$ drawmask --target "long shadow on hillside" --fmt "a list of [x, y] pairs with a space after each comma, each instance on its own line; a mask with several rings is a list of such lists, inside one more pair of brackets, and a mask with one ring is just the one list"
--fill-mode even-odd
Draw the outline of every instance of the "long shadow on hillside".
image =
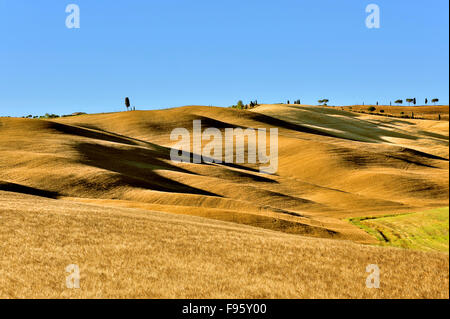
[[[110, 136], [115, 136], [120, 139], [125, 139], [134, 143], [134, 145], [141, 145], [149, 147], [154, 150], [154, 157], [166, 160], [170, 160], [170, 155], [172, 148], [165, 147], [163, 146], [146, 141], [122, 135], [112, 132], [104, 130], [94, 125], [89, 124], [83, 125], [81, 126], [92, 130], [96, 130], [104, 133]], [[258, 169], [233, 163], [223, 162], [215, 165], [228, 167], [238, 169], [242, 171], [233, 171], [235, 175], [240, 177], [250, 179], [257, 182], [278, 183], [277, 181], [260, 176], [244, 172], [243, 171], [249, 171], [255, 173], [261, 173]], [[218, 123], [224, 128], [231, 126], [227, 123], [216, 121], [216, 125]], [[190, 152], [188, 157], [192, 160], [196, 154]], [[201, 165], [213, 165], [207, 162], [202, 162]], [[184, 172], [194, 174], [191, 172], [186, 170], [178, 169]], [[167, 169], [171, 169], [168, 166]]]
[[420, 157], [428, 159], [445, 161], [449, 161], [449, 159], [439, 156], [427, 153], [413, 149], [407, 148], [403, 148], [400, 152], [396, 153], [399, 155], [398, 158], [405, 160], [403, 156], [418, 157]]
[[[78, 129], [70, 130], [65, 126], [59, 128], [60, 130], [69, 131], [74, 134], [81, 134], [94, 138], [128, 144], [146, 146], [154, 150], [148, 150], [150, 157], [149, 161], [156, 161], [158, 158], [166, 161], [170, 160], [170, 148], [165, 147], [149, 142], [122, 135], [104, 130], [97, 126], [90, 124], [81, 125], [86, 128], [84, 132], [80, 126]], [[274, 127], [278, 127], [299, 132], [336, 138], [340, 136], [324, 132], [318, 129], [311, 128], [289, 122], [262, 114], [254, 113], [245, 113], [245, 117], [256, 122], [265, 123], [261, 126], [267, 125]], [[250, 127], [225, 122], [208, 117], [190, 114], [182, 121], [174, 122], [173, 125], [166, 126], [163, 130], [170, 130], [176, 127], [184, 127], [189, 130], [192, 129], [192, 120], [201, 120], [202, 125], [202, 129], [213, 127], [223, 130], [227, 128], [240, 128], [245, 129]], [[277, 183], [273, 179], [269, 179], [251, 173], [260, 173], [258, 169], [252, 167], [231, 163], [224, 162], [217, 165], [241, 170], [233, 173], [241, 177], [251, 179], [256, 182]], [[413, 137], [381, 129], [375, 124], [363, 121], [360, 122], [367, 127], [370, 126], [371, 133], [375, 132], [379, 132], [379, 136], [386, 136], [391, 135], [396, 137], [413, 138]], [[167, 163], [159, 160], [159, 165], [166, 169], [174, 169], [188, 173], [193, 173], [174, 166], [169, 167]], [[194, 153], [189, 154], [192, 161]], [[347, 137], [346, 139], [353, 140], [359, 140]], [[207, 162], [200, 165], [210, 165]]]
[[105, 130], [101, 128], [96, 125], [90, 124], [80, 124], [79, 127], [84, 128], [91, 130], [97, 131], [101, 133], [116, 137], [119, 139], [125, 140], [129, 141], [133, 143], [133, 145], [137, 145], [146, 146], [161, 150], [165, 149], [165, 147], [146, 141], [134, 138], [129, 136], [123, 135], [118, 133]]
[[24, 194], [31, 195], [48, 198], [55, 199], [56, 199], [60, 196], [58, 192], [56, 192], [30, 187], [14, 183], [0, 181], [0, 191], [4, 191]]
[[[330, 126], [323, 123], [314, 123], [312, 124], [320, 128], [313, 128], [306, 125], [291, 122], [264, 114], [253, 112], [245, 112], [243, 118], [264, 124], [267, 127], [276, 127], [303, 133], [335, 138], [339, 138], [354, 141], [362, 141], [359, 139], [343, 135], [348, 132], [343, 131], [343, 134], [339, 134], [325, 131], [321, 129], [326, 129], [333, 128], [334, 124]], [[370, 139], [374, 141], [371, 143], [382, 142], [387, 142], [382, 137], [391, 137], [408, 139], [413, 140], [417, 140], [417, 137], [410, 135], [392, 131], [381, 128], [382, 125], [378, 125], [370, 122], [359, 119], [357, 117], [353, 116], [347, 121], [320, 112], [321, 116], [328, 118], [330, 123], [341, 121], [343, 126], [347, 125], [349, 128], [354, 127], [359, 130], [367, 130], [370, 134]], [[248, 128], [248, 126], [228, 123], [211, 118], [202, 116], [196, 116], [192, 115], [190, 120], [195, 119], [202, 120], [202, 128], [213, 127], [221, 129], [231, 127], [231, 128], [235, 127]], [[244, 111], [235, 111], [239, 113]], [[259, 127], [257, 128], [265, 128], [263, 126]], [[189, 125], [189, 121], [185, 122]]]
[[168, 192], [196, 194], [220, 197], [219, 195], [189, 186], [161, 176], [153, 171], [161, 169], [193, 174], [183, 169], [169, 164], [160, 159], [161, 155], [154, 151], [143, 148], [122, 149], [104, 145], [85, 143], [79, 143], [74, 147], [81, 155], [80, 162], [88, 166], [92, 166], [116, 173], [119, 180], [114, 182], [114, 186], [126, 186]]
[[405, 163], [423, 167], [434, 168], [439, 168], [434, 164], [433, 160], [440, 160], [449, 161], [444, 158], [406, 148], [400, 150], [381, 153], [376, 153], [365, 150], [361, 150], [343, 147], [337, 147], [337, 148], [329, 150], [330, 154], [336, 154], [345, 162], [359, 168], [366, 168], [372, 165], [373, 166], [386, 164], [387, 160], [395, 160], [388, 166], [400, 168], [403, 167]]
[[348, 111], [336, 109], [338, 108], [327, 107], [323, 107], [307, 106], [308, 107], [303, 106], [287, 105], [282, 105], [285, 107], [301, 110], [308, 111], [313, 111], [317, 113], [328, 115], [338, 115], [352, 117], [356, 118], [357, 117], [361, 115], [357, 114]]
[[[341, 126], [346, 126], [350, 129], [348, 133], [351, 133], [351, 128], [353, 127], [357, 130], [364, 130], [368, 132], [368, 137], [375, 142], [387, 142], [383, 137], [387, 137], [400, 138], [412, 140], [417, 140], [417, 137], [410, 135], [381, 128], [384, 125], [379, 125], [353, 117], [346, 121], [341, 119], [324, 114], [320, 114], [325, 118], [329, 118], [331, 124], [332, 122], [336, 123], [341, 121]], [[349, 136], [344, 136], [347, 132], [343, 130], [342, 134], [336, 133], [330, 133], [298, 124], [288, 122], [263, 114], [255, 114], [253, 117], [254, 120], [265, 123], [270, 125], [279, 126], [284, 128], [302, 132], [321, 135], [330, 137], [339, 138], [356, 141], [361, 141], [357, 138], [353, 138]], [[327, 125], [323, 123], [312, 123], [316, 126], [325, 129], [333, 128], [335, 124], [331, 125]], [[356, 136], [361, 134], [355, 133]]]
[[121, 136], [116, 135], [118, 134], [109, 134], [105, 132], [98, 132], [91, 129], [81, 127], [77, 126], [67, 125], [54, 122], [50, 122], [52, 129], [64, 134], [79, 136], [94, 139], [124, 144], [131, 145], [139, 145], [131, 139]]
[[[335, 136], [326, 132], [312, 128], [292, 123], [279, 119], [262, 114], [250, 113], [247, 118], [257, 122], [259, 122], [270, 126], [266, 128], [275, 127], [282, 128], [299, 132], [312, 134], [330, 137], [335, 137]], [[201, 116], [193, 116], [193, 119], [200, 120], [202, 121], [202, 128], [205, 129], [209, 127], [212, 127], [220, 129], [231, 128], [244, 128], [242, 129], [251, 128], [265, 128], [263, 127], [251, 127], [234, 124], [229, 123], [220, 121], [212, 118]], [[192, 121], [191, 124], [192, 127]]]
[[430, 137], [438, 139], [443, 140], [445, 141], [447, 146], [449, 145], [449, 136], [446, 136], [436, 133], [424, 131], [419, 131], [419, 133]]

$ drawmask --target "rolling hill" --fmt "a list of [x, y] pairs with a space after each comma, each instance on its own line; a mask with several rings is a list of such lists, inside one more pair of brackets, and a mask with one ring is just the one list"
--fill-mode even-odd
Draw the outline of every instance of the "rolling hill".
[[[376, 237], [348, 222], [349, 218], [403, 214], [448, 206], [449, 186], [449, 121], [402, 119], [354, 113], [340, 109], [295, 105], [263, 105], [248, 111], [212, 107], [192, 106], [163, 110], [83, 115], [50, 120], [0, 118], [0, 210], [2, 250], [0, 273], [0, 297], [108, 297], [195, 298], [199, 297], [372, 298], [448, 298], [448, 253], [415, 251], [366, 245], [378, 243]], [[192, 130], [192, 120], [201, 120], [204, 128], [279, 128], [279, 169], [276, 175], [261, 174], [255, 164], [175, 163], [170, 160], [170, 132], [177, 127]], [[65, 265], [79, 263], [85, 288], [75, 292], [64, 289]], [[378, 264], [382, 270], [382, 288], [374, 291], [365, 287], [366, 267], [370, 264]]]

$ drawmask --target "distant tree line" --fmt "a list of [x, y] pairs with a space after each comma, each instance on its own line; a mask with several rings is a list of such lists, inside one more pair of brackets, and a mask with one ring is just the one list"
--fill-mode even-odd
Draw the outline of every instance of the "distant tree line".
[[[418, 104], [417, 103], [417, 99], [415, 98], [407, 98], [404, 100], [402, 99], [398, 99], [394, 101], [395, 104], [399, 104], [400, 105], [404, 103], [404, 101], [406, 101], [411, 107], [411, 103], [414, 105]], [[430, 101], [435, 104], [440, 100], [437, 98], [435, 98]], [[425, 98], [425, 105], [427, 105], [429, 101], [428, 98]], [[379, 104], [378, 100], [376, 103], [377, 107]], [[391, 100], [390, 105], [392, 105], [392, 101]], [[362, 104], [363, 105], [365, 105], [364, 101]]]
[[24, 116], [21, 118], [38, 119], [51, 119], [63, 117], [69, 117], [81, 115], [87, 114], [83, 112], [75, 112], [75, 113], [64, 115], [51, 114], [47, 113], [46, 114], [42, 116], [36, 115], [30, 115]]
[[[239, 100], [236, 105], [232, 105], [231, 108], [242, 109], [251, 109], [255, 107], [260, 105], [257, 100], [253, 101], [251, 101], [247, 104], [243, 104], [245, 103], [241, 100]], [[293, 101], [293, 104], [299, 105], [301, 104], [301, 100], [299, 99], [297, 99]], [[292, 101], [288, 100], [287, 99], [286, 104], [290, 105]], [[278, 104], [284, 104], [282, 103], [275, 103]]]
[[[412, 102], [412, 104], [415, 105], [417, 104], [417, 102], [416, 98], [406, 98], [405, 100], [410, 106]], [[398, 104], [403, 104], [403, 99], [398, 99], [393, 103]], [[440, 101], [439, 100], [438, 98], [434, 98], [430, 101], [435, 104]], [[428, 98], [425, 98], [425, 105], [427, 105], [429, 101]]]
[[241, 110], [247, 109], [251, 109], [259, 105], [257, 100], [253, 101], [249, 101], [251, 102], [247, 104], [244, 104], [242, 100], [239, 100], [236, 105], [232, 105], [231, 108], [233, 108]]

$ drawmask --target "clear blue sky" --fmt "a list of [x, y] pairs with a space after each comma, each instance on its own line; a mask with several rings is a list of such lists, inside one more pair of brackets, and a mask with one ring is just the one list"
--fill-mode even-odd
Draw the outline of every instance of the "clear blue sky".
[[[442, 103], [449, 104], [449, 4], [447, 0], [418, 1], [414, 0], [307, 0], [126, 0], [0, 0], [0, 115], [20, 116], [29, 114], [38, 115], [49, 113], [64, 114], [80, 111], [92, 113], [123, 110], [124, 97], [128, 96], [137, 109], [152, 109], [194, 104], [228, 106], [241, 99], [245, 102], [255, 99], [262, 103], [282, 102], [299, 98], [306, 104], [315, 104], [319, 98], [329, 98], [331, 104], [386, 103], [397, 98], [416, 97], [422, 104], [425, 97], [439, 97]], [[381, 29], [367, 29], [365, 7], [371, 3], [378, 4], [381, 10]], [[81, 12], [81, 29], [67, 29], [65, 7], [71, 3], [79, 5]]]

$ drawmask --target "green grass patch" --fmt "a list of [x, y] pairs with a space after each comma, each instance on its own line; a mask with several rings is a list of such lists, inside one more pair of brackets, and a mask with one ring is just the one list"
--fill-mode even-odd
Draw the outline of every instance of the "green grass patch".
[[391, 246], [409, 249], [429, 251], [436, 251], [449, 252], [449, 208], [445, 207], [421, 212], [398, 215], [391, 215], [379, 217], [371, 217], [353, 218], [349, 219], [350, 222], [364, 230], [378, 239], [383, 246]]

